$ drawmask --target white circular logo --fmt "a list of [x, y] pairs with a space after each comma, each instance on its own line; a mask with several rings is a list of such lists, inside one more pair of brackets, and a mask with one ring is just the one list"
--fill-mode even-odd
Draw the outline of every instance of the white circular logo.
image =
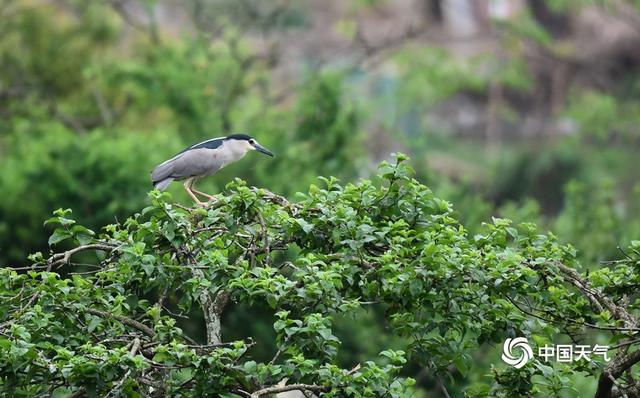
[[[525, 337], [519, 337], [515, 338], [507, 338], [503, 345], [503, 349], [502, 360], [506, 363], [513, 366], [517, 369], [522, 368], [533, 356], [533, 352], [531, 347]], [[520, 356], [514, 356], [513, 350], [517, 348], [522, 352]]]

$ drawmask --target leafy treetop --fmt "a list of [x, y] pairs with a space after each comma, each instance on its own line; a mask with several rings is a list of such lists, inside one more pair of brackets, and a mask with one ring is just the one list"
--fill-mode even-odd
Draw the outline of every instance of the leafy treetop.
[[[213, 395], [257, 397], [283, 391], [297, 390], [326, 397], [399, 397], [411, 395], [413, 381], [400, 375], [409, 358], [439, 376], [455, 369], [466, 373], [473, 362], [472, 355], [484, 344], [501, 344], [508, 336], [525, 335], [536, 346], [595, 330], [605, 330], [617, 345], [610, 364], [584, 360], [564, 366], [532, 360], [523, 369], [493, 368], [491, 382], [470, 386], [465, 393], [475, 396], [555, 395], [565, 388], [567, 374], [578, 370], [599, 378], [598, 397], [609, 397], [634, 388], [633, 380], [619, 377], [640, 359], [638, 344], [637, 296], [632, 295], [639, 278], [640, 242], [633, 242], [627, 259], [586, 275], [579, 274], [573, 247], [559, 244], [553, 235], [540, 234], [532, 223], [514, 226], [509, 220], [495, 218], [482, 234], [470, 236], [454, 216], [451, 204], [434, 196], [429, 189], [415, 180], [403, 154], [392, 164], [382, 162], [377, 179], [341, 186], [336, 179], [321, 178], [323, 187], [313, 186], [295, 203], [265, 190], [247, 187], [240, 179], [230, 183], [218, 200], [207, 207], [187, 208], [168, 201], [167, 193], [151, 192], [151, 205], [121, 224], [109, 225], [99, 235], [71, 221], [68, 210], [59, 210], [47, 223], [56, 227], [49, 244], [73, 243], [71, 249], [46, 256], [36, 253], [27, 272], [0, 268], [0, 391], [26, 397], [54, 394], [58, 396], [196, 396]], [[337, 364], [342, 341], [333, 333], [333, 319], [370, 307], [381, 310], [389, 328], [406, 343], [402, 350], [384, 350], [375, 358], [343, 368]], [[276, 342], [255, 340], [225, 341], [221, 315], [228, 301], [272, 308]], [[186, 314], [202, 310], [207, 342], [198, 342], [179, 326], [179, 311]], [[253, 345], [275, 345], [273, 358], [267, 362], [252, 359]], [[96, 252], [99, 259], [83, 267], [72, 261], [84, 252]]]

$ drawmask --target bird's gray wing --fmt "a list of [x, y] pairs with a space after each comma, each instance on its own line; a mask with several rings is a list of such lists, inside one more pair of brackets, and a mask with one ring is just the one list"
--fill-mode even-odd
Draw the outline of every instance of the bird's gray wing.
[[180, 179], [199, 176], [204, 176], [212, 174], [219, 170], [223, 165], [221, 158], [214, 150], [206, 148], [197, 148], [188, 150], [161, 164], [152, 171], [151, 178], [154, 183], [170, 178], [176, 179]]
[[159, 182], [169, 178], [173, 171], [173, 161], [178, 157], [175, 157], [166, 161], [155, 167], [151, 174], [151, 179], [154, 185], [155, 185]]

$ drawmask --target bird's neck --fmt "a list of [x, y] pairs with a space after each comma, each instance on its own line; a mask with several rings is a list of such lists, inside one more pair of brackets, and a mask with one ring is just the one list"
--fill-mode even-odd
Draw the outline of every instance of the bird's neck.
[[234, 141], [230, 141], [224, 144], [226, 148], [224, 152], [227, 158], [225, 163], [231, 163], [239, 160], [245, 156], [248, 151], [245, 145], [240, 142]]

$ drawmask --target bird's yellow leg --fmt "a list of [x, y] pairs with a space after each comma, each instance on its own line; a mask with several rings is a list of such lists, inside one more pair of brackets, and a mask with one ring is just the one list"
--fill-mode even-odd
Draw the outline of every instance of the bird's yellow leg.
[[192, 191], [190, 187], [193, 183], [193, 179], [187, 179], [183, 184], [184, 188], [194, 201], [199, 205], [205, 205], [205, 203], [201, 202]]
[[195, 181], [194, 179], [190, 187], [191, 191], [202, 196], [206, 198], [210, 201], [212, 201], [216, 200], [215, 196], [210, 195], [200, 191], [195, 188]]

